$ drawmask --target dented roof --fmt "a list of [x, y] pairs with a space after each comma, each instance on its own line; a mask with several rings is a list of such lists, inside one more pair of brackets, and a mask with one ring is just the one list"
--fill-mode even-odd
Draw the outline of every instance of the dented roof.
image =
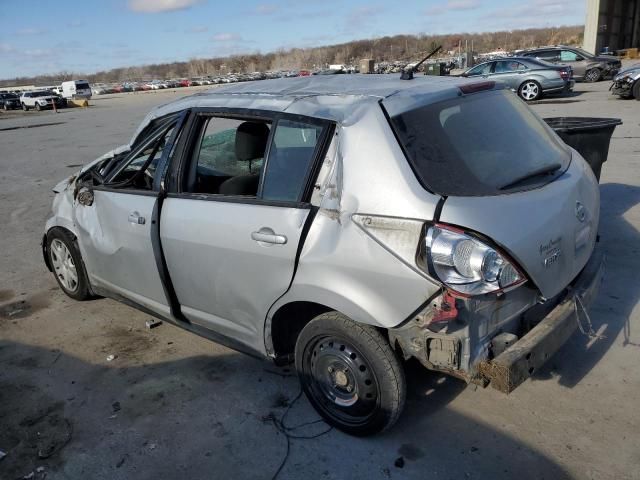
[[237, 83], [204, 91], [155, 108], [147, 116], [140, 126], [134, 137], [153, 119], [188, 108], [234, 108], [285, 112], [330, 120], [339, 123], [349, 123], [357, 117], [361, 107], [381, 102], [391, 116], [409, 109], [462, 94], [458, 87], [479, 82], [477, 80], [460, 77], [418, 75], [412, 80], [401, 80], [400, 75], [350, 74], [340, 75], [321, 75]]

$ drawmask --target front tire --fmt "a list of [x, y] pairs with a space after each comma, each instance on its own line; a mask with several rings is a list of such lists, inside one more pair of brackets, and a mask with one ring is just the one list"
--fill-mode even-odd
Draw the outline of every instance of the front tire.
[[64, 229], [54, 228], [47, 235], [47, 252], [52, 270], [58, 284], [65, 294], [74, 299], [82, 301], [91, 298], [91, 293], [87, 276], [81, 256], [77, 244], [73, 235]]
[[633, 98], [634, 98], [638, 101], [640, 101], [640, 80], [636, 80], [635, 84], [633, 85], [632, 92]]
[[534, 101], [540, 98], [542, 94], [542, 89], [539, 83], [533, 80], [527, 80], [521, 84], [518, 90], [518, 95], [524, 100], [528, 102], [530, 101]]
[[28, 111], [29, 109], [26, 104], [22, 103], [22, 107], [23, 111]]
[[315, 318], [304, 327], [297, 340], [295, 351], [295, 364], [302, 387], [309, 401], [327, 423], [351, 435], [364, 436], [375, 434], [391, 427], [399, 417], [404, 405], [406, 394], [406, 386], [404, 374], [401, 364], [385, 337], [373, 327], [357, 323], [337, 312], [327, 312]]
[[585, 81], [590, 83], [597, 82], [601, 79], [602, 74], [599, 68], [593, 68], [588, 70], [585, 73]]
[[36, 103], [35, 107], [37, 111], [41, 111], [42, 108], [40, 104], [38, 103]]

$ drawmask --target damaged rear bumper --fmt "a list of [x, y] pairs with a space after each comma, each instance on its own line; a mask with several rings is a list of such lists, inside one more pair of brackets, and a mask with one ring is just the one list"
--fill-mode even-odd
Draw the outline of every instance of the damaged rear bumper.
[[596, 296], [604, 273], [604, 255], [600, 247], [596, 246], [591, 258], [581, 273], [572, 285], [569, 293], [565, 299], [559, 304], [539, 323], [524, 336], [493, 359], [482, 361], [478, 367], [479, 373], [490, 382], [493, 387], [505, 393], [509, 393], [521, 384], [548, 360], [569, 338], [578, 326], [578, 311], [590, 304]]

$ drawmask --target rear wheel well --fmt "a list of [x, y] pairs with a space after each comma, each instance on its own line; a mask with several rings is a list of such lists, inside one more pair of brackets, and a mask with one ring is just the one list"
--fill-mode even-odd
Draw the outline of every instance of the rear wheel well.
[[284, 362], [292, 362], [296, 342], [301, 331], [312, 319], [323, 313], [334, 310], [324, 305], [312, 302], [299, 301], [286, 304], [279, 309], [274, 315], [271, 322], [271, 340], [273, 347], [273, 352], [278, 360]]

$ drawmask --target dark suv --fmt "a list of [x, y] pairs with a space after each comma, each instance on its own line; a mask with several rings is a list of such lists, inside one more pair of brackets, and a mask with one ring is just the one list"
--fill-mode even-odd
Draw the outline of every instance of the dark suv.
[[572, 67], [575, 80], [579, 81], [596, 82], [607, 77], [614, 77], [621, 68], [621, 63], [619, 60], [605, 56], [595, 56], [581, 49], [575, 47], [557, 46], [550, 46], [518, 52], [518, 56], [534, 57], [549, 62], [568, 65]]
[[0, 92], [0, 108], [5, 110], [15, 109], [19, 109], [21, 106], [19, 97], [16, 94], [7, 92]]

